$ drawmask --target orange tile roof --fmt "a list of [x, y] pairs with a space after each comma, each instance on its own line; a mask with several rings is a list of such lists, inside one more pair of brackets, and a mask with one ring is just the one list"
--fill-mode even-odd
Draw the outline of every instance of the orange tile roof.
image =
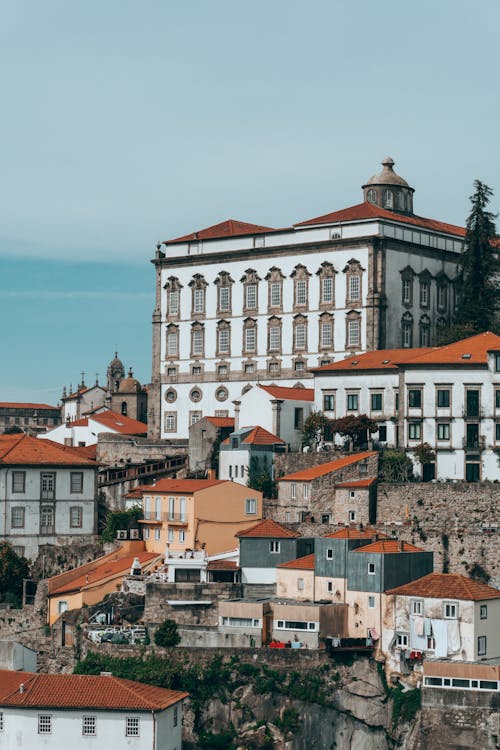
[[312, 368], [310, 372], [347, 371], [353, 371], [397, 369], [398, 365], [414, 359], [416, 357], [429, 351], [429, 348], [407, 349], [393, 349], [372, 351], [362, 354], [348, 357], [342, 360], [317, 368]]
[[309, 554], [309, 555], [277, 565], [277, 568], [283, 568], [301, 570], [315, 570], [315, 554]]
[[78, 591], [84, 589], [93, 587], [102, 581], [121, 574], [127, 575], [136, 556], [139, 560], [141, 566], [147, 565], [157, 558], [161, 559], [161, 556], [156, 553], [140, 552], [136, 554], [114, 560], [107, 560], [93, 570], [69, 581], [51, 592], [50, 596], [56, 596], [71, 591]]
[[378, 455], [373, 451], [366, 451], [350, 455], [336, 460], [316, 465], [307, 469], [301, 470], [285, 476], [276, 478], [278, 482], [285, 481], [311, 481], [317, 478], [337, 471], [343, 468], [354, 464], [373, 456]]
[[465, 237], [466, 232], [465, 228], [432, 219], [427, 218], [414, 215], [404, 215], [381, 208], [371, 203], [364, 202], [353, 206], [307, 220], [294, 225], [296, 227], [305, 227], [313, 225], [355, 221], [374, 219], [386, 219], [404, 224], [408, 224], [424, 228], [432, 231], [436, 231], [454, 235], [461, 238]]
[[95, 466], [95, 461], [91, 461], [87, 456], [78, 453], [78, 449], [61, 445], [49, 440], [35, 438], [22, 434], [0, 435], [0, 463], [8, 465], [12, 464], [19, 465], [70, 465]]
[[127, 499], [141, 499], [142, 495], [141, 490], [142, 488], [139, 486], [131, 490], [126, 494], [123, 496]]
[[141, 487], [141, 492], [153, 493], [155, 492], [179, 494], [190, 494], [218, 485], [228, 483], [230, 480], [215, 480], [171, 479], [162, 479], [155, 484]]
[[417, 596], [429, 598], [440, 598], [480, 601], [500, 598], [500, 590], [459, 574], [445, 573], [432, 573], [398, 587], [386, 591], [387, 594]]
[[266, 445], [285, 444], [285, 441], [259, 426], [251, 428], [251, 432], [242, 441], [243, 444]]
[[[97, 709], [147, 711], [161, 711], [189, 697], [187, 693], [158, 687], [111, 676], [59, 674], [41, 674], [0, 670], [0, 705], [33, 708]], [[21, 683], [25, 686], [22, 693], [18, 690]]]
[[447, 345], [431, 349], [423, 352], [408, 362], [411, 366], [417, 365], [442, 364], [478, 365], [478, 363], [486, 364], [488, 352], [493, 351], [500, 351], [500, 337], [488, 331], [467, 338]]
[[314, 389], [295, 387], [290, 387], [271, 385], [266, 385], [258, 384], [260, 388], [264, 390], [275, 399], [286, 400], [314, 401]]
[[51, 406], [46, 404], [35, 403], [13, 402], [0, 402], [0, 408], [28, 409], [47, 410], [59, 410], [59, 407], [55, 406]]
[[147, 425], [144, 423], [134, 419], [119, 414], [110, 410], [108, 410], [92, 415], [91, 419], [94, 421], [119, 433], [126, 434], [142, 434], [147, 433]]
[[165, 241], [161, 244], [169, 245], [182, 242], [211, 239], [215, 239], [265, 233], [277, 231], [271, 228], [259, 225], [229, 219], [227, 220], [190, 234], [185, 235], [174, 239]]
[[402, 543], [403, 550], [400, 548], [401, 542], [396, 539], [387, 539], [383, 540], [379, 540], [365, 546], [357, 548], [354, 552], [364, 552], [385, 554], [407, 552], [425, 552], [425, 550], [406, 542]]
[[207, 416], [206, 419], [212, 424], [217, 427], [222, 427], [220, 428], [229, 427], [234, 427], [234, 418], [226, 417]]
[[370, 486], [378, 480], [375, 478], [363, 478], [365, 479], [353, 480], [345, 481], [336, 485], [337, 488], [365, 488]]
[[69, 427], [75, 427], [88, 426], [88, 417], [84, 417], [79, 419], [78, 419], [64, 423]]
[[353, 527], [345, 527], [325, 536], [325, 538], [352, 539], [372, 539], [376, 534], [379, 539], [387, 539], [386, 535], [379, 532], [375, 529], [368, 527], [361, 529]]
[[227, 560], [213, 560], [208, 562], [207, 567], [208, 570], [213, 570], [217, 571], [220, 570], [239, 570], [240, 568], [235, 562]]
[[294, 532], [271, 519], [266, 519], [259, 522], [253, 526], [242, 531], [236, 533], [235, 537], [244, 538], [248, 537], [257, 538], [296, 538], [300, 536], [299, 532]]

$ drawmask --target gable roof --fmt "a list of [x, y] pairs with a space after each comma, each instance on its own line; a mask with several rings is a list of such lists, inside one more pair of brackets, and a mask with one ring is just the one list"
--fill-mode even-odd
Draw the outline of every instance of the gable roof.
[[355, 552], [364, 552], [384, 554], [401, 553], [425, 552], [425, 550], [409, 543], [394, 539], [382, 539], [384, 540], [379, 540], [365, 546], [360, 547], [355, 550]]
[[273, 384], [269, 385], [258, 384], [258, 387], [265, 391], [275, 399], [286, 400], [314, 401], [314, 389], [298, 387], [292, 387], [278, 386]]
[[292, 473], [282, 477], [277, 477], [276, 481], [311, 481], [317, 478], [337, 471], [343, 468], [354, 464], [373, 456], [377, 455], [375, 451], [365, 451], [359, 453], [347, 456], [336, 460], [313, 466], [309, 468]]
[[310, 554], [287, 562], [279, 564], [275, 567], [279, 568], [283, 568], [301, 570], [315, 570], [315, 554]]
[[428, 598], [440, 598], [479, 601], [500, 598], [500, 590], [474, 580], [460, 574], [446, 573], [431, 573], [423, 577], [398, 587], [386, 591], [387, 594], [417, 596]]
[[26, 409], [49, 410], [53, 411], [56, 410], [60, 411], [60, 407], [47, 405], [47, 404], [34, 403], [14, 402], [0, 402], [0, 408], [21, 409]]
[[251, 428], [249, 434], [242, 440], [242, 444], [264, 445], [285, 444], [285, 441], [259, 426]]
[[[0, 670], [0, 705], [30, 708], [103, 709], [116, 710], [161, 711], [189, 696], [184, 692], [171, 690], [111, 676], [59, 674], [41, 674]], [[24, 687], [22, 693], [19, 688], [22, 683]]]
[[249, 537], [258, 538], [296, 538], [300, 536], [300, 534], [291, 530], [271, 519], [265, 519], [251, 527], [236, 533], [235, 536], [241, 538]]
[[165, 241], [161, 244], [168, 245], [189, 241], [206, 240], [257, 234], [276, 231], [272, 228], [231, 219], [222, 222], [186, 235], [173, 239]]
[[454, 235], [460, 238], [464, 238], [466, 233], [465, 228], [439, 221], [415, 215], [400, 214], [377, 206], [368, 202], [364, 202], [350, 207], [326, 214], [295, 224], [294, 227], [304, 227], [316, 225], [360, 221], [374, 219], [386, 219], [404, 224], [409, 224], [433, 231], [441, 232]]
[[137, 557], [141, 566], [147, 565], [157, 559], [161, 559], [161, 555], [157, 553], [143, 552], [138, 553], [114, 560], [106, 560], [92, 570], [68, 581], [62, 584], [50, 592], [50, 596], [57, 596], [63, 593], [74, 591], [78, 591], [87, 588], [92, 588], [97, 585], [102, 581], [114, 576], [127, 575], [131, 568], [133, 561]]
[[[320, 373], [332, 371], [397, 370], [399, 365], [408, 361], [412, 360], [421, 354], [428, 352], [430, 348], [420, 348], [412, 349], [406, 348], [404, 349], [391, 349], [370, 351], [363, 354], [348, 357], [342, 360], [320, 367], [311, 369], [311, 372], [316, 372]], [[434, 346], [433, 350], [438, 348]]]
[[228, 417], [224, 417], [208, 416], [204, 418], [216, 427], [224, 428], [227, 427], [234, 427], [234, 422], [235, 422], [234, 418]]
[[123, 415], [117, 413], [110, 410], [103, 411], [93, 414], [90, 418], [96, 422], [119, 433], [126, 434], [142, 434], [147, 433], [147, 424]]
[[373, 478], [368, 478], [348, 480], [337, 484], [336, 485], [337, 488], [366, 488], [377, 482], [377, 477], [371, 477]]
[[387, 539], [387, 535], [377, 531], [377, 530], [369, 527], [365, 527], [361, 529], [354, 527], [346, 527], [327, 535], [323, 538], [352, 539], [373, 539], [375, 535], [380, 539]]
[[90, 460], [88, 456], [80, 454], [77, 448], [61, 445], [50, 440], [36, 438], [17, 433], [12, 435], [0, 435], [0, 463], [7, 465], [13, 464], [18, 465], [69, 465], [96, 466], [95, 461]]
[[216, 485], [230, 483], [229, 480], [210, 480], [206, 479], [202, 480], [186, 479], [162, 479], [155, 484], [140, 487], [141, 493], [155, 493], [153, 492], [191, 494], [195, 492], [203, 490]]

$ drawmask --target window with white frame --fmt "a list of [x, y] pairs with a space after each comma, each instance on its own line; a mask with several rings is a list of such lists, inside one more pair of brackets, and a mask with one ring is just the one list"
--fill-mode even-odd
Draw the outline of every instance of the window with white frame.
[[25, 524], [25, 508], [22, 506], [13, 506], [11, 509], [11, 529], [20, 528], [24, 528]]
[[168, 315], [175, 316], [179, 315], [179, 290], [172, 290], [168, 292]]
[[305, 583], [304, 578], [300, 577], [297, 580], [297, 588], [299, 591], [303, 591], [305, 587]]
[[296, 499], [297, 494], [296, 493], [297, 486], [295, 482], [292, 482], [291, 485], [291, 497], [292, 499]]
[[281, 351], [281, 323], [278, 319], [274, 319], [268, 322], [269, 344], [269, 352], [277, 351]]
[[179, 350], [179, 332], [177, 326], [169, 325], [167, 329], [167, 344], [166, 349], [167, 357], [177, 357]]
[[454, 602], [443, 602], [443, 613], [445, 619], [457, 619], [458, 615], [458, 604]]
[[334, 297], [334, 280], [333, 276], [324, 276], [321, 280], [321, 303], [325, 304], [328, 303], [333, 303]]
[[348, 299], [352, 302], [360, 300], [360, 276], [356, 274], [349, 276], [349, 288]]
[[176, 432], [177, 412], [167, 412], [164, 416], [165, 432]]
[[255, 321], [249, 321], [245, 323], [244, 332], [244, 342], [243, 340], [244, 351], [248, 353], [256, 352], [257, 336], [257, 325]]
[[402, 348], [411, 348], [413, 339], [413, 316], [409, 313], [405, 313], [402, 318], [401, 326], [402, 336]]
[[48, 714], [38, 714], [38, 734], [52, 734], [52, 715]]
[[487, 636], [483, 635], [479, 636], [478, 635], [477, 644], [477, 650], [478, 656], [485, 656], [487, 653]]
[[309, 483], [305, 482], [307, 483], [303, 483], [303, 497], [304, 499], [308, 499], [309, 497], [309, 493], [310, 487]]
[[349, 510], [348, 513], [348, 518], [350, 523], [352, 523], [356, 521], [356, 511], [354, 510]]
[[449, 441], [450, 437], [450, 422], [439, 422], [437, 425], [437, 439], [440, 441]]
[[24, 493], [25, 491], [26, 471], [12, 471], [12, 493]]
[[222, 355], [225, 354], [229, 354], [230, 350], [230, 331], [229, 324], [225, 323], [226, 324], [219, 324], [218, 331], [218, 341], [217, 343], [218, 353]]
[[421, 440], [421, 422], [413, 421], [409, 422], [408, 429], [408, 436], [409, 440]]
[[155, 541], [160, 541], [161, 539], [161, 529], [157, 528], [156, 527], [154, 535]]
[[333, 320], [323, 320], [320, 324], [320, 348], [325, 349], [331, 349], [333, 346]]
[[296, 305], [303, 306], [307, 304], [307, 281], [304, 279], [300, 279], [296, 281]]
[[82, 736], [96, 736], [96, 716], [90, 715], [84, 715], [82, 718]]
[[204, 351], [204, 329], [202, 325], [198, 324], [192, 328], [192, 340], [191, 344], [192, 354], [193, 357], [202, 356]]
[[175, 518], [175, 497], [169, 497], [168, 500], [168, 520], [174, 520]]
[[315, 622], [301, 621], [296, 621], [276, 620], [276, 628], [280, 630], [295, 630], [314, 631], [318, 630], [319, 623]]
[[294, 346], [295, 350], [305, 350], [307, 346], [307, 324], [303, 322], [295, 323], [294, 332]]
[[488, 606], [485, 604], [481, 604], [480, 607], [480, 619], [483, 620], [487, 619], [488, 615]]
[[276, 540], [271, 540], [269, 544], [269, 549], [270, 553], [279, 553], [280, 551], [280, 541]]
[[172, 543], [174, 540], [174, 530], [173, 528], [169, 528], [168, 530], [167, 537], [169, 543]]
[[402, 285], [402, 298], [403, 304], [411, 304], [412, 291], [413, 283], [413, 279], [403, 278]]
[[68, 610], [68, 601], [66, 600], [59, 600], [58, 603], [58, 614], [61, 614]]
[[383, 204], [384, 208], [392, 209], [394, 204], [394, 196], [392, 191], [387, 189], [386, 188], [383, 192]]
[[375, 563], [371, 562], [369, 562], [367, 567], [367, 571], [369, 575], [375, 575]]
[[145, 540], [149, 540], [150, 536], [150, 529], [147, 527], [146, 526], [143, 530], [143, 537]]
[[423, 600], [421, 599], [413, 599], [412, 601], [411, 599], [410, 610], [412, 615], [416, 615], [421, 616], [423, 615]]
[[277, 281], [270, 283], [270, 307], [281, 307], [282, 291], [282, 283]]
[[428, 307], [429, 303], [429, 285], [428, 281], [420, 281], [420, 306], [424, 308]]
[[257, 513], [257, 500], [254, 498], [247, 498], [245, 501], [245, 514], [248, 515], [253, 515]]
[[139, 717], [126, 717], [125, 724], [125, 735], [128, 737], [136, 737], [140, 736], [140, 721]]
[[361, 322], [359, 318], [349, 319], [347, 322], [347, 347], [360, 347], [360, 336]]
[[334, 550], [331, 548], [327, 548], [326, 553], [326, 559], [329, 560], [333, 560], [334, 556]]
[[184, 530], [180, 530], [179, 533], [179, 541], [180, 543], [184, 543], [185, 541], [185, 532]]
[[409, 639], [408, 634], [406, 633], [397, 633], [396, 638], [396, 643], [398, 647], [402, 647], [403, 648], [408, 647]]
[[368, 608], [371, 609], [375, 608], [375, 596], [371, 595], [369, 595], [368, 598]]
[[252, 283], [246, 285], [245, 290], [245, 306], [247, 310], [253, 310], [257, 308], [257, 284]]
[[83, 512], [82, 507], [76, 506], [70, 507], [70, 528], [82, 528]]
[[333, 585], [333, 581], [328, 581], [327, 584], [327, 589], [328, 593], [333, 593], [334, 588]]
[[205, 309], [205, 288], [195, 288], [193, 291], [193, 314], [200, 314], [204, 313]]

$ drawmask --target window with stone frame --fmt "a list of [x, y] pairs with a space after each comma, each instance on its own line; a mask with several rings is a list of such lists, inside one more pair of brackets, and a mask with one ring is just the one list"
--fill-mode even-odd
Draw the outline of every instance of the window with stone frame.
[[231, 332], [230, 323], [225, 320], [220, 320], [217, 325], [217, 350], [216, 355], [220, 357], [230, 356], [231, 350]]
[[172, 323], [167, 326], [166, 331], [166, 359], [176, 359], [179, 355], [179, 327]]
[[11, 529], [24, 528], [25, 524], [25, 508], [22, 506], [13, 506], [11, 509]]
[[281, 372], [281, 361], [277, 359], [273, 358], [267, 362], [267, 370], [269, 377], [273, 378], [279, 376]]
[[232, 302], [232, 285], [234, 282], [229, 273], [225, 271], [221, 271], [214, 282], [217, 288], [217, 313], [222, 315], [227, 314], [231, 314]]
[[401, 325], [402, 335], [402, 348], [411, 348], [413, 345], [413, 316], [407, 311], [402, 317]]
[[372, 188], [367, 191], [367, 200], [368, 202], [376, 204], [377, 202], [377, 191]]
[[274, 313], [283, 311], [283, 281], [285, 277], [280, 269], [274, 266], [269, 271], [265, 278], [268, 283], [268, 311]]
[[430, 347], [431, 322], [429, 316], [424, 315], [420, 317], [419, 326], [419, 343], [420, 347]]
[[307, 321], [307, 317], [303, 315], [296, 315], [293, 320], [293, 353], [307, 351], [308, 340]]
[[171, 276], [168, 279], [164, 287], [167, 297], [167, 318], [171, 320], [174, 319], [179, 319], [180, 315], [180, 301], [182, 285], [177, 277]]
[[346, 349], [358, 350], [361, 346], [361, 315], [359, 312], [351, 311], [346, 315]]
[[243, 301], [243, 312], [249, 312], [254, 313], [258, 311], [258, 286], [261, 279], [260, 278], [254, 269], [247, 269], [241, 280], [243, 287], [244, 296]]
[[26, 471], [12, 471], [12, 493], [25, 493], [26, 481]]
[[257, 352], [257, 321], [252, 318], [247, 318], [243, 324], [243, 341], [242, 346], [243, 350], [243, 354], [252, 354]]
[[407, 266], [401, 271], [402, 287], [402, 304], [407, 307], [413, 306], [413, 290], [415, 273], [411, 267]]
[[164, 417], [164, 432], [177, 432], [177, 411], [172, 411], [170, 412], [165, 412]]
[[344, 268], [343, 270], [346, 280], [346, 306], [354, 307], [358, 307], [361, 305], [362, 297], [362, 276], [365, 269], [361, 265], [359, 261], [355, 259], [351, 259]]
[[319, 317], [319, 351], [330, 351], [334, 349], [334, 320], [331, 314], [324, 312]]
[[420, 307], [427, 310], [430, 306], [431, 274], [427, 271], [425, 271], [420, 274], [419, 279], [419, 295]]
[[203, 317], [206, 313], [206, 289], [208, 284], [202, 274], [195, 274], [192, 280], [189, 284], [192, 294], [192, 307], [191, 311], [192, 317]]
[[198, 322], [194, 322], [191, 327], [191, 357], [204, 357], [205, 334], [204, 325]]
[[318, 277], [319, 283], [319, 305], [320, 309], [330, 309], [335, 306], [335, 276], [337, 272], [331, 263], [324, 261], [316, 273]]
[[293, 310], [303, 310], [308, 308], [309, 300], [309, 278], [311, 274], [304, 265], [298, 264], [294, 269], [290, 275], [293, 280], [294, 287]]
[[83, 515], [83, 511], [82, 507], [77, 506], [70, 507], [70, 528], [81, 528], [82, 526]]
[[437, 290], [436, 295], [437, 299], [436, 300], [437, 308], [439, 312], [443, 312], [447, 310], [448, 306], [448, 295], [449, 279], [443, 272], [436, 277]]
[[268, 354], [277, 354], [281, 353], [282, 347], [282, 319], [275, 316], [272, 316], [268, 321]]
[[394, 205], [394, 195], [393, 191], [388, 189], [384, 189], [383, 192], [383, 207], [389, 209], [393, 209]]

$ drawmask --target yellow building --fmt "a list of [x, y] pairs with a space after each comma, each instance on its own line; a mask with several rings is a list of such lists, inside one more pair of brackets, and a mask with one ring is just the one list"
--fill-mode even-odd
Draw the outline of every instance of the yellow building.
[[253, 525], [262, 518], [262, 493], [232, 481], [216, 480], [164, 479], [154, 485], [141, 488], [144, 517], [140, 522], [143, 526], [143, 537], [147, 551], [162, 554], [204, 549], [209, 556], [233, 549], [238, 546], [234, 535]]

